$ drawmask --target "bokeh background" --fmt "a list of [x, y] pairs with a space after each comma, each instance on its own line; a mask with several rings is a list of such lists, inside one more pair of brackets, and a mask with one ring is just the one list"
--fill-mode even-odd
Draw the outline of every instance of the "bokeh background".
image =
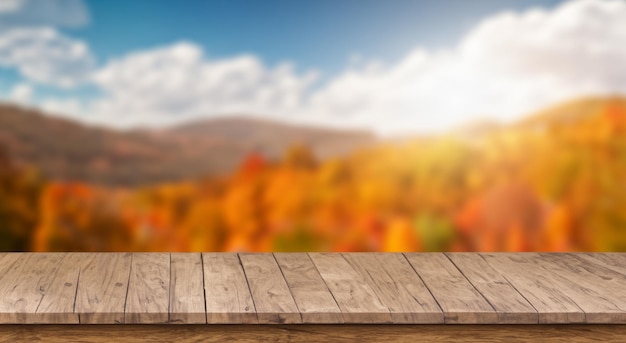
[[0, 251], [626, 251], [626, 1], [612, 0], [336, 1], [178, 1], [0, 0]]

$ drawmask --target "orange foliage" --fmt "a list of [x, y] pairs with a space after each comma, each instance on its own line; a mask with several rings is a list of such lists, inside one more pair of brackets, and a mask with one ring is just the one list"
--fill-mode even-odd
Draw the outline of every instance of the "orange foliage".
[[[611, 102], [587, 115], [499, 129], [479, 137], [438, 137], [403, 143], [388, 143], [333, 160], [318, 161], [306, 147], [297, 146], [287, 150], [283, 159], [271, 162], [258, 153], [251, 154], [231, 176], [118, 191], [77, 183], [48, 183], [39, 191], [36, 230], [31, 248], [38, 251], [62, 250], [87, 251], [127, 250], [140, 251], [280, 251], [295, 250], [318, 251], [517, 251], [626, 250], [626, 214], [623, 210], [626, 206], [626, 113], [621, 102]], [[0, 189], [0, 216], [5, 203], [16, 203], [24, 191], [24, 187]], [[0, 177], [6, 185], [16, 185], [21, 179], [14, 173]], [[10, 208], [12, 219], [21, 216], [19, 209], [32, 203], [23, 202]]]
[[386, 231], [384, 239], [383, 250], [391, 252], [416, 251], [419, 251], [420, 246], [414, 231], [410, 222], [405, 219], [398, 219], [392, 220]]

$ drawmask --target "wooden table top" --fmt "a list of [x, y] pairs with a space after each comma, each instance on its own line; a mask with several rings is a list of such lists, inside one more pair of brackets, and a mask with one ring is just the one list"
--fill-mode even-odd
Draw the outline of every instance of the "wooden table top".
[[117, 324], [127, 323], [250, 324], [344, 323], [413, 324], [477, 324], [626, 323], [626, 253], [295, 253], [0, 253], [0, 323], [62, 323]]

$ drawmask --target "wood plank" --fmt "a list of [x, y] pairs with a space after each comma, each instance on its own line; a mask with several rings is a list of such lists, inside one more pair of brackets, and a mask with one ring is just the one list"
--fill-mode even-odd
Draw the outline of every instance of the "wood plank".
[[406, 324], [415, 323], [424, 324], [443, 323], [443, 313], [436, 301], [402, 254], [396, 253], [344, 253], [343, 257], [347, 260], [351, 267], [361, 275], [384, 305], [388, 307], [393, 323]]
[[275, 253], [274, 255], [280, 267], [298, 308], [301, 313], [303, 323], [342, 323], [343, 319], [340, 309], [322, 278], [307, 254], [303, 253]]
[[166, 323], [170, 320], [168, 310], [169, 304], [170, 266], [170, 253], [133, 253], [128, 291], [125, 309], [125, 323]]
[[[37, 322], [41, 323], [58, 324], [79, 324], [79, 317], [74, 311], [77, 288], [80, 278], [80, 263], [84, 254], [80, 253], [67, 253], [63, 258], [54, 278], [49, 285], [43, 296], [42, 300], [38, 306], [36, 312]], [[40, 285], [40, 290], [44, 289]]]
[[275, 259], [272, 254], [254, 253], [238, 254], [245, 273], [255, 306], [259, 323], [270, 324], [295, 323], [301, 323], [302, 319], [299, 311], [287, 284]]
[[29, 253], [2, 253], [0, 256], [0, 281], [8, 275], [9, 278], [12, 275], [7, 272], [22, 258]]
[[623, 275], [626, 275], [626, 253], [576, 253], [576, 257], [584, 259], [595, 264], [599, 264], [603, 266], [611, 269]]
[[207, 317], [207, 322], [211, 324], [235, 324], [256, 323], [258, 322], [255, 308], [245, 275], [237, 254], [233, 253], [202, 253], [204, 273], [206, 307]]
[[27, 291], [21, 284], [32, 282], [34, 275], [31, 271], [27, 270], [27, 266], [34, 260], [34, 255], [27, 253], [22, 254], [16, 254], [12, 260], [9, 267], [5, 267], [0, 282], [0, 293], [3, 297], [0, 297], [0, 324], [13, 323], [28, 323], [32, 321], [32, 315], [41, 300], [41, 294], [35, 290], [34, 295], [31, 287]]
[[494, 309], [487, 301], [460, 272], [450, 260], [443, 253], [405, 253], [406, 257], [417, 273], [422, 279], [444, 312], [444, 323], [455, 323], [469, 324], [478, 323], [485, 324], [498, 322], [498, 316]]
[[340, 253], [308, 253], [311, 259], [333, 295], [343, 314], [344, 322], [349, 323], [392, 323], [392, 320], [389, 308], [384, 305], [366, 281], [345, 259]]
[[131, 253], [89, 253], [81, 255], [81, 264], [80, 278], [76, 298], [75, 311], [79, 316], [80, 324], [117, 324], [124, 323], [124, 311], [131, 267]]
[[7, 323], [219, 323], [420, 323], [561, 323], [626, 324], [626, 254], [588, 253], [430, 253], [426, 254], [362, 253], [292, 253], [240, 254], [218, 253], [139, 254], [109, 253], [0, 253], [0, 322]]
[[190, 324], [199, 324], [206, 323], [206, 318], [203, 279], [202, 261], [200, 253], [171, 253], [171, 269], [170, 290], [169, 323]]
[[537, 262], [541, 261], [542, 267], [552, 272], [553, 277], [558, 276], [562, 281], [563, 286], [562, 291], [570, 297], [585, 313], [586, 323], [621, 324], [626, 324], [626, 276], [616, 272], [610, 269], [583, 259], [578, 259], [571, 254], [557, 253], [542, 253], [534, 255]]
[[498, 315], [498, 323], [521, 324], [529, 324], [538, 323], [538, 315], [537, 311], [509, 282], [486, 262], [480, 255], [473, 253], [450, 253], [446, 254], [461, 272], [494, 308]]
[[545, 270], [534, 260], [530, 258], [530, 253], [484, 253], [480, 255], [495, 269], [528, 300], [538, 312], [539, 319], [539, 323], [585, 323], [585, 315], [582, 309], [567, 295], [561, 291], [561, 285], [555, 283], [550, 271]]
[[127, 342], [131, 343], [166, 342], [286, 342], [298, 343], [319, 342], [349, 342], [372, 343], [435, 342], [466, 343], [498, 342], [517, 343], [515, 342], [570, 343], [585, 342], [621, 343], [626, 342], [626, 325], [448, 325], [444, 327], [440, 325], [338, 325], [303, 324], [295, 325], [119, 325], [114, 328], [100, 325], [0, 325], [0, 342], [38, 342], [42, 341], [54, 343], [79, 342]]
[[[17, 255], [15, 260], [10, 259], [6, 261], [10, 265], [0, 282], [0, 323], [78, 323], [78, 316], [73, 313], [73, 301], [68, 304], [68, 294], [75, 293], [79, 267], [62, 261], [68, 256], [64, 253], [27, 253]], [[48, 291], [51, 297], [47, 300], [40, 312], [39, 308]], [[3, 262], [8, 258], [4, 256]], [[65, 286], [66, 282], [70, 286]]]

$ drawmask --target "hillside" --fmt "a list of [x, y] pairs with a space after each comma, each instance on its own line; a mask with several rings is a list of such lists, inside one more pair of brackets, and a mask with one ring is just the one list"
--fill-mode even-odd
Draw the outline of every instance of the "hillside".
[[[141, 131], [137, 132], [157, 140], [171, 142], [196, 158], [206, 158], [206, 151], [217, 155], [212, 156], [216, 162], [227, 160], [236, 155], [235, 163], [241, 161], [243, 155], [253, 152], [261, 154], [271, 159], [280, 158], [289, 147], [295, 145], [303, 145], [309, 147], [317, 157], [322, 158], [344, 155], [357, 149], [370, 145], [376, 141], [373, 135], [367, 132], [351, 131], [343, 131], [324, 128], [295, 126], [264, 120], [242, 117], [232, 117], [193, 122], [161, 131]], [[228, 163], [228, 168], [219, 170], [229, 171], [232, 167], [232, 163]]]
[[610, 97], [592, 97], [576, 99], [563, 103], [556, 104], [548, 108], [533, 114], [523, 119], [511, 127], [514, 129], [533, 129], [572, 125], [580, 125], [589, 119], [602, 115], [607, 114], [606, 107], [622, 107], [626, 106], [626, 98], [615, 96]]
[[[319, 163], [303, 163], [291, 154], [270, 164], [253, 156], [237, 172], [218, 178], [206, 178], [133, 189], [123, 192], [81, 184], [46, 183], [37, 196], [31, 197], [19, 175], [9, 176], [6, 184], [18, 185], [0, 204], [14, 205], [11, 213], [19, 213], [28, 199], [41, 199], [40, 211], [29, 217], [22, 215], [26, 223], [38, 220], [32, 247], [38, 251], [492, 251], [626, 251], [626, 201], [626, 101], [622, 98], [585, 99], [555, 106], [518, 122], [500, 126], [481, 122], [466, 126], [466, 136], [443, 135], [382, 144]], [[236, 130], [233, 137], [262, 135], [266, 124], [256, 122], [254, 132], [225, 120], [217, 131], [207, 135], [218, 141], [232, 139], [228, 134]], [[192, 140], [211, 131], [198, 123], [159, 134]], [[9, 239], [25, 241], [15, 234]]]
[[[99, 177], [115, 186], [126, 176], [141, 187], [98, 187], [93, 183], [61, 183], [36, 177], [27, 169], [13, 168], [0, 150], [0, 224], [0, 250], [75, 251], [620, 251], [626, 250], [626, 192], [626, 99], [617, 97], [578, 100], [557, 105], [515, 123], [500, 125], [480, 121], [464, 127], [460, 135], [419, 136], [405, 141], [382, 142], [370, 148], [360, 148], [339, 158], [312, 163], [308, 151], [296, 148], [269, 163], [257, 154], [248, 155], [237, 171], [213, 177], [205, 171], [244, 151], [256, 150], [271, 154], [281, 150], [279, 143], [295, 139], [320, 149], [337, 138], [344, 147], [349, 142], [362, 142], [363, 134], [351, 133], [352, 140], [341, 140], [342, 134], [331, 130], [306, 129], [240, 118], [195, 123], [163, 131], [120, 132], [88, 127], [26, 111], [5, 113], [2, 117], [2, 139], [21, 155], [49, 163], [41, 166], [86, 173], [88, 180]], [[174, 181], [175, 172], [185, 173], [183, 181], [143, 186], [147, 175], [154, 180]], [[194, 179], [190, 171], [209, 176]]]
[[[273, 160], [280, 159], [288, 147], [298, 144], [307, 146], [321, 159], [349, 154], [362, 148], [374, 145], [377, 140], [371, 133], [358, 131], [341, 131], [324, 128], [302, 127], [240, 116], [199, 121], [161, 130], [143, 130], [121, 131], [98, 127], [89, 127], [73, 121], [47, 115], [38, 111], [0, 104], [0, 149], [6, 149], [11, 160], [20, 164], [34, 166], [52, 181], [72, 180], [111, 186], [139, 186], [165, 182], [171, 182], [230, 173], [250, 152], [259, 153]], [[487, 121], [469, 123], [451, 132], [456, 137], [473, 139], [498, 132], [512, 132], [541, 131], [552, 128], [563, 128], [583, 122], [587, 125], [595, 125], [592, 121], [609, 104], [619, 104], [626, 107], [626, 99], [617, 97], [579, 99], [553, 106], [509, 125], [505, 125]], [[420, 141], [436, 140], [437, 136], [423, 136]], [[404, 142], [416, 141], [416, 137], [405, 137]]]
[[371, 134], [362, 132], [337, 131], [328, 129], [298, 127], [243, 118], [208, 120], [160, 131], [135, 130], [126, 132], [97, 127], [89, 127], [70, 120], [50, 116], [40, 112], [5, 104], [0, 104], [0, 147], [4, 147], [12, 160], [19, 164], [34, 166], [52, 180], [65, 180], [82, 181], [110, 186], [135, 186], [174, 181], [230, 172], [251, 151], [260, 153], [271, 159], [280, 157], [288, 147], [297, 144], [307, 145], [320, 158], [339, 155], [370, 144], [376, 140]]

